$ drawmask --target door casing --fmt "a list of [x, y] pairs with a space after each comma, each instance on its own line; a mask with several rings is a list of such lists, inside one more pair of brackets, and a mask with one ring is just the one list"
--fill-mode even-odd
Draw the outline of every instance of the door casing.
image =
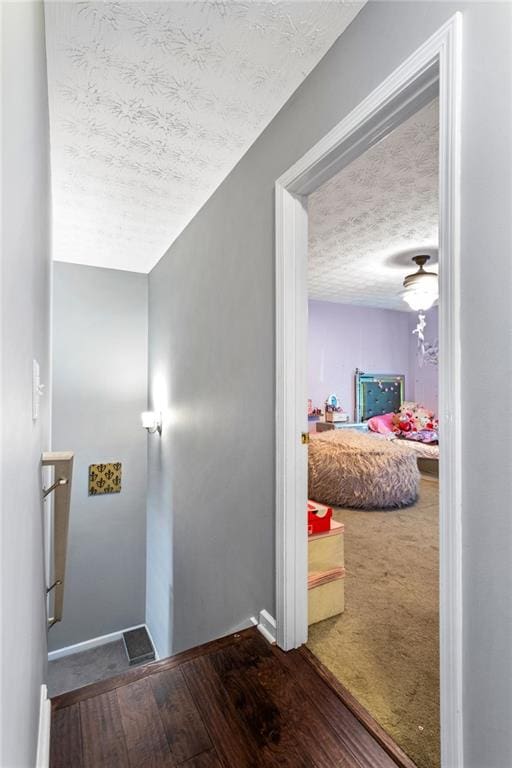
[[462, 599], [461, 438], [460, 291], [460, 150], [462, 15], [456, 13], [363, 101], [275, 182], [276, 360], [276, 620], [277, 644], [284, 650], [295, 648], [307, 641], [307, 537], [305, 521], [307, 494], [307, 447], [301, 443], [301, 433], [307, 431], [307, 254], [308, 232], [307, 196], [438, 94], [439, 100], [439, 414], [442, 443], [440, 466], [440, 662], [441, 712], [441, 763], [443, 768], [463, 768], [462, 691]]

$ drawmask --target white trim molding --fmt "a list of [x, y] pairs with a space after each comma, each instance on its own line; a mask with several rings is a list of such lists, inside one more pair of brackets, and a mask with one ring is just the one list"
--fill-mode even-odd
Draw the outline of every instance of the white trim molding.
[[259, 613], [259, 618], [251, 617], [252, 624], [256, 626], [258, 630], [270, 644], [276, 644], [276, 620], [269, 612], [264, 609]]
[[444, 444], [440, 464], [440, 639], [441, 665], [441, 768], [463, 768], [462, 676], [461, 414], [460, 325], [460, 139], [462, 16], [457, 12], [361, 103], [275, 182], [276, 252], [276, 643], [285, 650], [297, 647], [307, 640], [307, 537], [305, 519], [307, 495], [307, 447], [301, 444], [301, 433], [307, 431], [306, 349], [307, 311], [307, 196], [439, 93], [439, 217], [440, 421]]
[[116, 631], [102, 636], [98, 636], [85, 641], [55, 650], [48, 653], [48, 661], [53, 661], [63, 657], [84, 651], [119, 640], [123, 639], [123, 633], [137, 628], [145, 627], [152, 644], [155, 651], [155, 659], [158, 659], [157, 651], [148, 628], [146, 624], [140, 624]]
[[[145, 627], [155, 654], [155, 661], [160, 659], [160, 656], [157, 649], [156, 645], [154, 641], [149, 627], [147, 623], [141, 626]], [[128, 630], [124, 630], [124, 632], [126, 631]]]
[[40, 704], [37, 748], [36, 759], [36, 768], [48, 768], [50, 763], [50, 738], [51, 716], [51, 703], [47, 693], [47, 686], [42, 683], [40, 693]]

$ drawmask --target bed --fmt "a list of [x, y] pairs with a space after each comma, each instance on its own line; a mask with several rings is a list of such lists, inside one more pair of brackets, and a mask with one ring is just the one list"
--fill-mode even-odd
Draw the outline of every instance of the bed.
[[[355, 418], [356, 422], [367, 425], [381, 415], [393, 413], [398, 413], [405, 403], [405, 376], [401, 374], [389, 374], [365, 373], [356, 368], [355, 377]], [[391, 432], [387, 434], [375, 433], [369, 427], [368, 434], [374, 437], [383, 437], [396, 442], [416, 456], [420, 471], [432, 475], [438, 476], [439, 445], [435, 443], [409, 439], [406, 433], [398, 434]]]
[[439, 446], [432, 441], [437, 437], [436, 424], [426, 424], [424, 429], [416, 428], [420, 420], [433, 415], [419, 406], [405, 401], [405, 377], [401, 374], [370, 374], [355, 370], [355, 428], [337, 429], [310, 435], [308, 458], [308, 497], [323, 504], [363, 509], [388, 509], [405, 507], [414, 503], [418, 493], [420, 473], [438, 476]]
[[363, 423], [376, 416], [392, 412], [398, 412], [405, 399], [405, 376], [401, 374], [389, 374], [365, 373], [356, 368], [355, 375], [355, 422]]

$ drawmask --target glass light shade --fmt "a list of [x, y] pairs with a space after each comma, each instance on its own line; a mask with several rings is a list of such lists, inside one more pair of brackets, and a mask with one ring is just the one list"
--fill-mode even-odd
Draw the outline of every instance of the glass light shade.
[[142, 426], [146, 429], [155, 429], [158, 425], [158, 421], [157, 414], [153, 411], [147, 411], [141, 413], [141, 418]]
[[429, 310], [438, 298], [438, 274], [422, 271], [406, 277], [404, 281], [405, 289], [402, 294], [402, 297], [413, 311]]

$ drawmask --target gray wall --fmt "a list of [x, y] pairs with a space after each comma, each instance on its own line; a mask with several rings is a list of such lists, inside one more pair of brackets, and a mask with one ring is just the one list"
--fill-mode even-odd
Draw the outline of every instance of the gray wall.
[[[140, 423], [140, 414], [147, 404], [147, 276], [142, 274], [55, 262], [54, 267], [53, 312], [53, 392], [52, 441], [56, 450], [74, 450], [75, 456], [63, 622], [50, 630], [49, 641], [51, 650], [142, 623], [145, 619], [145, 540], [147, 436]], [[122, 462], [122, 493], [88, 497], [88, 464], [117, 460]]]
[[0, 765], [8, 768], [33, 766], [35, 762], [41, 685], [46, 677], [46, 629], [40, 458], [42, 451], [49, 449], [49, 397], [42, 398], [40, 420], [32, 422], [32, 359], [40, 362], [42, 382], [49, 385], [49, 351], [50, 219], [48, 118], [43, 3], [2, 3], [2, 279], [1, 302], [2, 350], [2, 507], [1, 599], [2, 603], [1, 682], [2, 701]]
[[511, 518], [512, 472], [510, 430], [490, 428], [490, 407], [500, 425], [510, 425], [511, 398], [503, 391], [498, 407], [489, 405], [499, 381], [510, 382], [511, 194], [510, 55], [511, 4], [485, 3], [369, 2], [150, 274], [150, 389], [158, 376], [170, 410], [162, 441], [153, 441], [150, 454], [148, 617], [153, 634], [174, 651], [220, 634], [263, 607], [274, 611], [274, 180], [339, 121], [456, 10], [464, 11], [464, 51], [462, 147], [462, 344], [464, 432], [464, 678], [465, 768], [503, 768], [512, 764], [509, 728], [512, 721]]

